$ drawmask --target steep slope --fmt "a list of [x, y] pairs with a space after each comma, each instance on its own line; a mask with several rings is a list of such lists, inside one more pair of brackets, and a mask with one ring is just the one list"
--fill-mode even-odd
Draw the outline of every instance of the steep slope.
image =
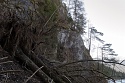
[[[93, 62], [89, 62], [86, 60], [92, 60], [92, 59], [84, 45], [84, 43], [80, 34], [70, 28], [72, 28], [71, 22], [67, 19], [69, 18], [67, 14], [66, 6], [59, 0], [6, 0], [2, 0], [0, 3], [0, 35], [1, 55], [1, 59], [5, 57], [11, 57], [7, 59], [0, 62], [2, 63], [3, 61], [7, 62], [7, 64], [1, 65], [0, 63], [1, 68], [0, 72], [4, 72], [2, 68], [5, 68], [7, 70], [12, 70], [8, 68], [13, 68], [13, 73], [8, 75], [8, 73], [1, 74], [0, 81], [6, 81], [7, 79], [7, 83], [21, 83], [26, 81], [31, 73], [33, 73], [37, 70], [36, 76], [38, 77], [33, 77], [27, 82], [32, 83], [50, 83], [48, 82], [55, 83], [106, 83], [106, 81], [103, 75], [98, 73], [97, 71], [93, 71], [96, 69]], [[19, 78], [13, 78], [12, 74], [16, 75], [16, 70], [24, 70], [21, 76], [15, 76]], [[65, 64], [71, 63], [79, 60], [83, 60], [83, 62], [70, 64], [71, 65], [65, 65]], [[13, 62], [11, 66], [7, 61], [11, 60], [12, 57]], [[27, 71], [23, 69], [21, 65], [25, 65], [26, 69], [28, 69]], [[7, 55], [4, 56], [4, 52], [7, 52]], [[42, 70], [38, 68], [43, 67]], [[3, 80], [3, 76], [5, 76], [4, 78]], [[35, 79], [35, 81], [31, 80]], [[16, 66], [13, 65], [16, 64]]]
[[[33, 74], [32, 73], [31, 71], [26, 69], [25, 65], [24, 63], [21, 67], [20, 64], [16, 61], [9, 55], [7, 51], [3, 50], [1, 46], [0, 48], [0, 83], [24, 83], [28, 78], [29, 77]], [[29, 80], [29, 83], [42, 83], [40, 79], [37, 77], [35, 76]]]

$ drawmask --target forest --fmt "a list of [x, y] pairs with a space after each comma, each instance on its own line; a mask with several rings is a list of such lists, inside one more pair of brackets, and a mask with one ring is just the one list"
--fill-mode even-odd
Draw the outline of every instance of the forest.
[[[125, 78], [125, 72], [115, 70], [116, 64], [124, 66], [123, 61], [120, 62], [116, 57], [118, 55], [111, 47], [112, 44], [104, 42], [106, 41], [99, 37], [104, 35], [103, 32], [99, 32], [96, 27], [92, 26], [91, 27], [87, 26], [88, 22], [86, 16], [84, 7], [84, 3], [80, 0], [0, 0], [0, 83], [108, 83], [108, 79], [115, 83], [115, 80], [119, 79], [121, 80]], [[101, 58], [97, 57], [96, 59], [93, 59], [91, 54], [93, 42], [97, 42], [101, 44], [101, 46], [97, 48], [101, 54]]]

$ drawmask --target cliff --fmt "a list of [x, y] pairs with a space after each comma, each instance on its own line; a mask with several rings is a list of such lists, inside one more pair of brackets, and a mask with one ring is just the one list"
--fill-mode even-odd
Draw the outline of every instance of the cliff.
[[[65, 4], [64, 4], [59, 0], [1, 0], [0, 3], [0, 58], [0, 83], [21, 83], [25, 82], [30, 83], [107, 83], [103, 75], [96, 71], [95, 64], [92, 62], [86, 61], [88, 60], [92, 60], [92, 59], [87, 49], [85, 48], [83, 40], [81, 36], [76, 30], [72, 30], [72, 22], [68, 16], [67, 10]], [[32, 74], [36, 74], [34, 75], [32, 77]], [[81, 62], [76, 62], [79, 61]]]

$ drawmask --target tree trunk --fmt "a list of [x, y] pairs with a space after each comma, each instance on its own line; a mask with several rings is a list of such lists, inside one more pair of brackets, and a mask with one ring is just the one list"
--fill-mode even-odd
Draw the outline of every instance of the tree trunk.
[[[15, 53], [16, 53], [15, 59], [16, 58], [23, 63], [25, 63], [27, 68], [28, 68], [33, 72], [34, 72], [38, 69], [40, 68], [31, 60], [23, 53], [21, 49], [17, 49]], [[52, 79], [48, 76], [41, 70], [40, 70], [35, 74], [41, 78], [42, 82], [47, 83], [52, 80]]]
[[44, 72], [42, 73], [44, 73], [48, 76], [44, 77], [41, 77], [46, 79], [46, 77], [49, 77], [53, 79], [55, 81], [53, 82], [60, 83], [69, 83], [71, 82], [60, 74], [58, 74], [60, 73], [51, 67], [48, 67], [44, 62], [37, 57], [38, 56], [34, 54], [36, 53], [30, 52], [29, 55], [27, 51], [26, 53], [26, 49], [24, 53], [22, 51], [19, 47], [18, 49], [20, 50], [16, 52], [16, 55], [18, 55], [14, 57], [18, 57], [20, 60], [21, 58], [24, 63], [25, 61], [27, 65], [32, 71], [36, 71], [39, 67], [44, 66], [41, 70]]

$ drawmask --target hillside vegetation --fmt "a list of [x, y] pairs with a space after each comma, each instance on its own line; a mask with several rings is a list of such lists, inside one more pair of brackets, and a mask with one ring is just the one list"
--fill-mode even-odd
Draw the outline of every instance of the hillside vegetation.
[[[83, 14], [79, 13], [73, 19], [66, 6], [66, 5], [59, 0], [0, 0], [0, 83], [107, 83], [107, 79], [111, 79], [110, 78], [106, 78], [106, 75], [101, 73], [96, 69], [96, 65], [94, 61], [93, 62], [89, 52], [84, 45], [84, 44], [83, 40], [81, 36], [84, 32], [85, 20], [85, 16], [84, 18]], [[84, 20], [79, 19], [82, 17]], [[75, 9], [75, 15], [77, 11]]]

